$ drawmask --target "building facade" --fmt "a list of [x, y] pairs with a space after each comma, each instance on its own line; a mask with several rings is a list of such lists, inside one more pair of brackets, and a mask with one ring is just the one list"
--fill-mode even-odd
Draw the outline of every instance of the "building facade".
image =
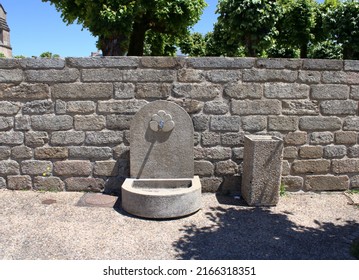
[[12, 57], [12, 49], [10, 43], [10, 29], [7, 23], [6, 16], [6, 12], [1, 4], [0, 5], [0, 53], [4, 54], [6, 58], [7, 57]]

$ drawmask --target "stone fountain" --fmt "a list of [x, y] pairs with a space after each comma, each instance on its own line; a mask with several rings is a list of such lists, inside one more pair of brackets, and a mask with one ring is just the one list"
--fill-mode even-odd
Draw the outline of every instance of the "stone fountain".
[[134, 117], [131, 123], [130, 132], [130, 178], [126, 179], [121, 188], [122, 207], [126, 212], [140, 217], [160, 219], [183, 217], [198, 211], [201, 207], [201, 184], [198, 176], [194, 176], [193, 133], [193, 125], [190, 117], [183, 108], [174, 103], [166, 101], [155, 101], [144, 106]]

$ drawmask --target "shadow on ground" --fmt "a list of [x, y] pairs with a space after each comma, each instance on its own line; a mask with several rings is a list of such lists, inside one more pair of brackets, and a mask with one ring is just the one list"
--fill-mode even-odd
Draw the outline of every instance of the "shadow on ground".
[[[281, 214], [271, 212], [269, 208], [235, 207], [225, 208], [220, 206], [211, 208], [205, 215], [213, 225], [206, 227], [198, 227], [193, 224], [181, 229], [184, 236], [173, 244], [177, 253], [177, 259], [203, 259], [207, 260], [222, 259], [230, 259], [267, 260], [271, 259], [306, 260], [314, 259], [318, 260], [327, 259], [337, 260], [342, 259], [353, 259], [349, 252], [351, 243], [350, 236], [359, 232], [359, 224], [354, 221], [345, 221], [343, 225], [336, 225], [332, 223], [321, 223], [315, 220], [316, 228], [299, 226], [291, 221], [287, 217], [294, 214], [288, 212]], [[238, 201], [237, 205], [242, 206], [243, 202]]]

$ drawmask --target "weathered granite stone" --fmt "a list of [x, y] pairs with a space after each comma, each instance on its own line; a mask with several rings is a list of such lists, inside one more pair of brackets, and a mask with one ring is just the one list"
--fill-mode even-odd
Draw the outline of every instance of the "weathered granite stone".
[[236, 99], [244, 99], [248, 98], [259, 99], [263, 96], [263, 85], [259, 84], [245, 83], [232, 83], [224, 87], [224, 93], [229, 97]]
[[319, 115], [319, 108], [318, 101], [308, 100], [284, 100], [282, 101], [283, 113], [285, 115]]
[[298, 119], [297, 117], [287, 116], [269, 116], [268, 119], [268, 130], [277, 131], [296, 131], [298, 128]]
[[79, 146], [81, 147], [75, 146], [70, 146], [69, 149], [69, 157], [73, 159], [88, 159], [93, 160], [110, 159], [112, 156], [112, 149], [109, 147], [95, 147]]
[[86, 134], [85, 143], [89, 145], [101, 145], [116, 144], [120, 144], [123, 140], [123, 132], [121, 131], [97, 131], [95, 132], [86, 132]]
[[126, 115], [109, 115], [107, 116], [106, 117], [106, 126], [108, 129], [117, 130], [126, 130], [130, 128], [130, 124], [132, 120], [133, 116], [131, 114], [130, 116]]
[[65, 185], [63, 181], [60, 178], [51, 176], [49, 177], [40, 176], [36, 176], [34, 179], [34, 182], [33, 187], [35, 190], [42, 191], [64, 191], [65, 189]]
[[79, 131], [65, 131], [67, 132], [61, 131], [57, 131], [59, 132], [53, 132], [51, 135], [51, 144], [55, 146], [78, 145], [84, 143], [85, 139], [85, 132]]
[[279, 115], [281, 112], [281, 108], [282, 106], [280, 101], [278, 100], [247, 100], [243, 101], [239, 100], [232, 100], [231, 103], [231, 109], [233, 114], [238, 115]]
[[26, 132], [25, 135], [25, 142], [26, 146], [33, 147], [38, 147], [42, 146], [46, 143], [48, 142], [48, 133], [46, 132], [42, 132], [42, 131], [40, 132]]
[[236, 146], [243, 145], [244, 141], [244, 133], [242, 132], [238, 133], [227, 133], [221, 134], [221, 142], [223, 146], [232, 146], [230, 147]]
[[112, 101], [114, 100], [110, 101], [99, 101], [98, 104], [98, 113], [113, 114], [134, 114], [144, 106], [148, 103], [144, 100], [118, 100]]
[[295, 192], [298, 191], [302, 190], [303, 186], [303, 178], [298, 176], [283, 176], [281, 180], [283, 184], [284, 184], [287, 191]]
[[22, 116], [16, 116], [15, 119], [15, 130], [22, 130], [27, 131], [31, 129], [31, 125], [30, 116], [24, 116], [20, 115]]
[[348, 131], [352, 130], [353, 131], [359, 131], [359, 117], [348, 117], [344, 119], [343, 130]]
[[22, 174], [33, 175], [39, 175], [48, 174], [52, 172], [52, 162], [50, 161], [30, 160], [26, 160], [21, 162], [21, 170]]
[[35, 159], [64, 159], [68, 157], [68, 148], [66, 147], [37, 147], [39, 148], [35, 148], [35, 152], [34, 153]]
[[66, 102], [58, 99], [58, 100], [55, 101], [55, 113], [58, 115], [62, 115], [66, 114]]
[[328, 130], [328, 131], [341, 129], [342, 123], [341, 119], [338, 117], [332, 117], [312, 116], [314, 117], [308, 116], [304, 116], [306, 117], [300, 117], [299, 122], [299, 126], [300, 130], [324, 131]]
[[333, 146], [325, 146], [324, 149], [324, 157], [327, 158], [342, 158], [347, 155], [347, 150], [346, 146], [342, 145], [337, 145]]
[[204, 177], [202, 178], [201, 179], [201, 183], [203, 192], [207, 192], [214, 193], [218, 191], [220, 187], [223, 182], [223, 179], [218, 177]]
[[351, 131], [338, 131], [340, 132], [335, 132], [334, 136], [335, 138], [335, 144], [345, 144], [349, 145], [356, 144], [358, 139], [358, 135], [357, 132]]
[[267, 117], [263, 116], [243, 116], [242, 118], [241, 116], [242, 128], [243, 130], [251, 132], [256, 132], [261, 131], [267, 128]]
[[343, 85], [312, 85], [311, 88], [311, 97], [314, 99], [325, 100], [334, 99], [338, 100], [339, 99], [348, 99], [349, 95], [349, 90], [350, 90], [349, 86]]
[[348, 157], [355, 158], [359, 158], [359, 145], [353, 145], [355, 146], [348, 147]]
[[329, 132], [312, 132], [310, 135], [309, 140], [310, 144], [315, 145], [320, 145], [329, 144], [333, 143], [334, 139], [333, 133]]
[[282, 171], [281, 175], [283, 176], [290, 175], [290, 165], [289, 161], [285, 160], [283, 160], [282, 163]]
[[227, 161], [220, 161], [215, 164], [215, 173], [220, 176], [225, 175], [233, 175], [237, 173], [238, 171], [238, 166], [234, 161], [230, 160], [225, 160]]
[[32, 184], [31, 177], [27, 175], [16, 175], [14, 176], [8, 176], [8, 189], [15, 190], [29, 190], [32, 188]]
[[329, 101], [322, 101], [320, 105], [320, 108], [323, 115], [356, 115], [358, 110], [358, 102], [351, 100], [331, 100]]
[[301, 146], [299, 150], [299, 155], [301, 158], [308, 159], [312, 159], [321, 158], [323, 155], [323, 147], [319, 146]]
[[306, 179], [305, 183], [305, 187], [307, 191], [336, 191], [347, 190], [349, 187], [349, 177], [347, 176], [343, 176], [321, 175], [315, 175], [313, 176], [307, 176]]
[[183, 108], [188, 114], [194, 114], [199, 113], [202, 109], [204, 105], [204, 102], [192, 99], [188, 99], [184, 98], [186, 99], [168, 99], [168, 101], [171, 101], [177, 104]]
[[297, 158], [298, 154], [298, 151], [296, 147], [294, 146], [287, 146], [289, 147], [284, 147], [283, 152], [283, 158], [286, 159], [293, 159]]
[[199, 160], [201, 161], [195, 161], [194, 164], [194, 174], [201, 176], [212, 176], [214, 172], [214, 165], [209, 161], [203, 160]]
[[197, 159], [217, 160], [223, 160], [231, 158], [231, 148], [223, 147], [207, 148], [195, 147], [194, 150], [194, 158]]
[[138, 83], [136, 89], [135, 97], [139, 99], [147, 99], [145, 98], [154, 99], [167, 99], [171, 92], [172, 85], [168, 83]]
[[70, 161], [59, 161], [54, 163], [54, 168], [53, 170], [55, 175], [64, 176], [87, 176], [91, 175], [92, 171], [92, 165], [90, 161], [72, 160], [68, 160]]
[[283, 141], [275, 137], [263, 135], [253, 135], [245, 137], [244, 150], [244, 160], [243, 173], [241, 191], [243, 197], [249, 205], [262, 206], [266, 206], [277, 205], [279, 198], [279, 190], [282, 164], [281, 164], [283, 145]]
[[73, 128], [73, 119], [71, 116], [65, 115], [38, 115], [34, 116], [31, 116], [31, 125], [34, 130], [46, 130], [55, 131], [64, 130], [68, 130]]
[[304, 99], [309, 97], [309, 91], [310, 87], [309, 86], [304, 84], [288, 83], [268, 83], [266, 84], [265, 85], [264, 92], [264, 96], [268, 98], [285, 99]]
[[106, 161], [96, 161], [94, 165], [94, 169], [93, 171], [95, 176], [117, 176], [119, 173], [118, 168], [119, 170], [119, 167], [117, 161], [113, 160], [108, 160]]
[[202, 146], [216, 146], [220, 144], [221, 142], [220, 134], [215, 132], [203, 132], [201, 135], [201, 140]]
[[0, 160], [5, 160], [9, 158], [11, 153], [11, 151], [10, 147], [2, 146], [0, 146]]
[[23, 114], [49, 114], [54, 113], [54, 104], [52, 101], [46, 100], [34, 100], [36, 101], [32, 101], [25, 103], [22, 109]]
[[350, 180], [350, 187], [353, 188], [359, 188], [359, 175], [355, 175], [351, 177]]
[[292, 164], [292, 169], [295, 174], [313, 174], [328, 173], [330, 169], [330, 160], [318, 159], [314, 159], [316, 160], [295, 160]]
[[7, 131], [5, 130], [10, 130], [14, 125], [14, 121], [12, 117], [1, 117], [0, 115], [0, 130]]
[[210, 81], [214, 83], [225, 83], [232, 82], [240, 80], [240, 79], [242, 75], [241, 71], [237, 70], [230, 70], [226, 69], [228, 70], [216, 70], [206, 71], [206, 76], [208, 81]]
[[31, 159], [33, 155], [32, 149], [26, 146], [16, 146], [11, 149], [11, 157], [14, 159]]
[[64, 83], [74, 82], [79, 78], [80, 74], [79, 70], [77, 69], [64, 69], [60, 70], [54, 69], [49, 69], [45, 70], [24, 70], [25, 80], [30, 83], [36, 82], [43, 83], [51, 83], [55, 82]]
[[113, 85], [109, 83], [71, 83], [69, 84], [55, 84], [51, 90], [53, 98], [58, 99], [65, 99], [63, 100], [70, 99], [75, 100], [104, 99], [108, 99], [112, 97], [113, 93]]
[[105, 128], [106, 124], [106, 120], [105, 116], [99, 115], [78, 115], [74, 116], [74, 126], [75, 130], [84, 131], [92, 131], [101, 130]]
[[6, 188], [7, 184], [6, 186], [6, 180], [2, 177], [0, 177], [0, 189], [2, 189]]
[[207, 114], [211, 114], [218, 115], [226, 114], [229, 110], [229, 107], [227, 103], [222, 101], [209, 101], [204, 104], [203, 112]]
[[215, 98], [221, 94], [222, 90], [222, 86], [220, 85], [203, 83], [199, 84], [181, 83], [175, 83], [172, 89], [172, 93], [174, 97], [179, 98], [191, 98], [202, 101], [209, 100], [211, 100]]
[[210, 122], [210, 129], [213, 131], [227, 132], [230, 131], [239, 131], [240, 125], [240, 118], [237, 116], [212, 116]]
[[66, 105], [66, 111], [67, 113], [86, 114], [90, 114], [95, 112], [96, 108], [95, 102], [91, 101], [68, 101]]
[[124, 159], [129, 160], [130, 156], [129, 157], [130, 151], [130, 147], [123, 144], [122, 144], [113, 148], [113, 158], [116, 159]]
[[196, 131], [203, 131], [207, 129], [208, 129], [209, 125], [209, 117], [204, 115], [195, 115], [197, 116], [193, 116], [192, 119], [195, 132]]
[[3, 160], [1, 161], [0, 162], [0, 176], [12, 175], [16, 175], [20, 174], [19, 165], [16, 161], [10, 160]]
[[233, 159], [236, 160], [242, 160], [244, 156], [244, 147], [240, 147], [238, 148], [234, 148], [232, 149]]
[[304, 70], [300, 70], [299, 72], [298, 81], [301, 82], [309, 84], [315, 84], [320, 83], [321, 79], [321, 72], [319, 71]]
[[14, 102], [4, 101], [0, 101], [0, 115], [10, 116], [15, 115], [18, 113], [21, 107], [20, 103]]
[[289, 132], [284, 138], [284, 143], [288, 145], [302, 145], [306, 143], [307, 141], [307, 133], [305, 132]]
[[247, 69], [243, 70], [243, 81], [246, 82], [295, 82], [298, 76], [298, 72], [296, 71], [289, 70], [285, 69], [281, 70], [273, 69]]
[[[165, 101], [156, 101], [149, 104], [141, 109], [135, 116], [131, 124], [131, 153], [130, 157], [131, 171], [131, 177], [136, 178], [193, 178], [193, 129], [192, 122], [188, 114], [180, 107], [174, 103]], [[149, 125], [152, 116], [162, 110], [166, 110], [164, 111], [171, 116], [174, 123], [174, 127], [170, 132], [160, 131], [156, 132], [150, 129]], [[179, 141], [176, 139], [186, 139], [186, 141]], [[163, 123], [166, 124], [165, 118]]]
[[46, 99], [50, 98], [50, 95], [49, 86], [45, 84], [33, 84], [21, 83], [20, 85], [6, 84], [0, 84], [0, 100], [37, 100]]
[[24, 136], [23, 132], [20, 132], [8, 131], [6, 132], [0, 132], [0, 145], [19, 145], [23, 144], [24, 140]]
[[99, 192], [104, 190], [105, 184], [104, 180], [99, 178], [91, 178], [75, 177], [72, 177], [65, 179], [66, 190], [69, 191], [84, 191]]

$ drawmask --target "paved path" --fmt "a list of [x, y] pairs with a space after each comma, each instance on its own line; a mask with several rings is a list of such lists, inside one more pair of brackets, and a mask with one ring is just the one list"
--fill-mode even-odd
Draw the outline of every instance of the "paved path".
[[[242, 200], [208, 194], [203, 194], [203, 209], [193, 215], [181, 219], [156, 221], [135, 218], [123, 212], [120, 208], [104, 207], [88, 207], [89, 204], [105, 204], [109, 197], [95, 197], [91, 194], [63, 192], [59, 193], [45, 193], [37, 192], [0, 190], [0, 259], [126, 259], [259, 259], [354, 259], [348, 252], [353, 239], [359, 236], [359, 206], [348, 205], [349, 201], [343, 193], [319, 194], [298, 194], [281, 197], [278, 206], [270, 208], [256, 208], [245, 206]], [[109, 204], [114, 203], [117, 198], [112, 198]]]

